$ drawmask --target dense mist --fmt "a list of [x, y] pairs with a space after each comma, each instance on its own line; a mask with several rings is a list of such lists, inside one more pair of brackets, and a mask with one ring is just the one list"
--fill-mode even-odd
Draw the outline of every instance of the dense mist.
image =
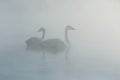
[[[120, 23], [120, 0], [0, 0], [0, 45], [0, 80], [120, 80]], [[37, 32], [43, 26], [46, 30], [45, 40], [51, 38], [57, 38], [65, 41], [65, 27], [69, 25], [77, 29], [73, 31], [69, 31], [68, 36], [69, 36], [69, 40], [71, 44], [71, 48], [68, 57], [68, 64], [65, 63], [65, 52], [57, 54], [46, 53], [46, 57], [44, 60], [42, 51], [38, 53], [34, 52], [28, 52], [24, 49], [26, 49], [26, 45], [25, 41], [31, 37], [41, 37], [41, 33]]]

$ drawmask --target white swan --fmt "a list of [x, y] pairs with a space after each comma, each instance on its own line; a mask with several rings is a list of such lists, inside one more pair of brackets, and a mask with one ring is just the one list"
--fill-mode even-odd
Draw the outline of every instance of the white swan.
[[45, 33], [45, 29], [43, 27], [39, 29], [38, 32], [42, 32], [43, 33], [42, 38], [36, 37], [31, 37], [30, 39], [26, 40], [26, 50], [29, 51], [33, 51], [38, 52], [42, 51], [41, 48], [41, 46], [40, 45], [44, 38]]
[[39, 44], [43, 47], [41, 47], [44, 53], [58, 53], [62, 52], [66, 50], [66, 59], [67, 61], [67, 56], [69, 52], [70, 46], [71, 46], [68, 38], [68, 31], [71, 30], [76, 30], [71, 26], [67, 26], [65, 29], [65, 38], [66, 42], [65, 42], [60, 39], [55, 39], [57, 38], [53, 39], [48, 39], [41, 42], [43, 43]]

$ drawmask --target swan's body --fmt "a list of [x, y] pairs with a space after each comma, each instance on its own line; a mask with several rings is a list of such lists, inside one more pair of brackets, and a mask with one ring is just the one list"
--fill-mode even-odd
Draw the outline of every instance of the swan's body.
[[29, 51], [33, 51], [38, 52], [42, 51], [42, 49], [40, 45], [42, 42], [44, 38], [45, 30], [43, 27], [39, 29], [39, 32], [41, 32], [42, 30], [43, 34], [42, 38], [36, 37], [31, 37], [30, 39], [26, 40], [26, 50]]
[[26, 40], [26, 46], [27, 44], [26, 50], [29, 51], [40, 51], [40, 46], [39, 45], [42, 41], [42, 39], [41, 38], [33, 37], [29, 38], [31, 39]]
[[65, 50], [67, 46], [66, 45], [62, 40], [58, 39], [48, 39], [42, 42], [44, 43], [41, 44], [44, 51], [45, 52], [53, 53], [57, 53], [61, 52]]

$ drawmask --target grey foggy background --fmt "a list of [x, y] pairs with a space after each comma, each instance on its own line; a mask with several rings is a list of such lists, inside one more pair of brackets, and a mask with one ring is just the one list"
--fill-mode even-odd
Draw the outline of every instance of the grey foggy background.
[[[120, 41], [120, 0], [0, 0], [0, 79], [3, 80], [119, 80], [120, 78]], [[46, 34], [45, 39], [52, 38], [59, 38], [64, 40], [64, 29], [66, 25], [72, 25], [77, 31], [69, 31], [69, 38], [72, 46], [71, 50], [69, 54], [69, 64], [65, 67], [64, 60], [64, 54], [54, 55], [49, 54], [47, 57], [48, 62], [46, 66], [41, 65], [43, 62], [41, 58], [41, 54], [33, 53], [35, 54], [25, 52], [25, 48], [26, 46], [24, 41], [33, 36], [39, 37], [40, 33], [35, 32], [41, 27], [44, 26], [47, 30]]]

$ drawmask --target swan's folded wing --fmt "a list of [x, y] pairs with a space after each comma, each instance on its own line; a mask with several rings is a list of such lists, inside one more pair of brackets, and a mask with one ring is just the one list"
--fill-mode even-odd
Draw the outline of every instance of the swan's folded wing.
[[66, 47], [65, 43], [61, 40], [59, 39], [49, 39], [44, 41], [43, 41], [42, 45], [44, 50], [51, 53], [56, 53], [64, 51]]

